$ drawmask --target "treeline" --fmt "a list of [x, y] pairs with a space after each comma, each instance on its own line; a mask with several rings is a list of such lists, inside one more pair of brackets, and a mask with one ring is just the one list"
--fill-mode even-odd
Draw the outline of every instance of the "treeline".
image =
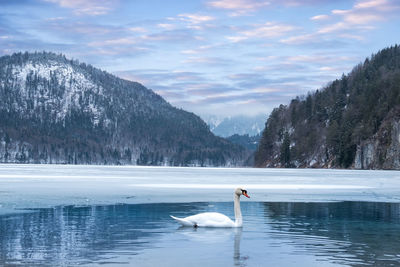
[[[339, 79], [334, 81], [324, 88], [292, 100], [288, 106], [284, 105], [274, 109], [267, 121], [258, 149], [255, 155], [255, 165], [261, 167], [265, 166], [276, 167], [326, 167], [345, 168], [354, 167], [357, 160], [368, 157], [369, 166], [360, 166], [370, 168], [399, 168], [393, 157], [398, 157], [398, 152], [392, 150], [400, 149], [398, 142], [392, 134], [396, 129], [400, 116], [400, 47], [396, 45], [382, 50], [355, 67], [348, 75], [344, 75]], [[372, 153], [372, 155], [363, 155], [364, 147], [367, 143], [371, 144], [368, 154]]]
[[241, 145], [251, 151], [256, 151], [258, 146], [258, 144], [261, 138], [261, 135], [259, 134], [253, 136], [249, 136], [248, 134], [241, 135], [237, 134], [235, 134], [226, 138], [226, 139], [235, 144]]

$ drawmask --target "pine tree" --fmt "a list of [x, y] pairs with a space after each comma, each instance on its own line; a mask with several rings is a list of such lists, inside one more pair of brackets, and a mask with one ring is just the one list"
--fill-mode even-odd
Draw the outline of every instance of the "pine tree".
[[284, 134], [283, 140], [280, 151], [280, 158], [281, 166], [286, 167], [290, 167], [290, 139], [289, 134], [290, 133], [286, 132]]

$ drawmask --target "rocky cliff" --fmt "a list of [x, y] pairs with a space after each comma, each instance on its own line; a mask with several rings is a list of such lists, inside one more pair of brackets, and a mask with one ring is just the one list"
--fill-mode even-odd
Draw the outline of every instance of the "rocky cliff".
[[354, 168], [359, 169], [374, 169], [378, 168], [387, 169], [400, 169], [400, 117], [387, 122], [388, 125], [382, 127], [379, 132], [370, 139], [360, 143], [357, 147], [354, 165]]

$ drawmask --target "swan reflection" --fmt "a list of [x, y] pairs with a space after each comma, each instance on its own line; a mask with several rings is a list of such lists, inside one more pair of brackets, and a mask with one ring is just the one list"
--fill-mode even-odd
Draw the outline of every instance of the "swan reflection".
[[245, 262], [250, 257], [246, 256], [243, 256], [241, 252], [241, 243], [243, 228], [190, 228], [181, 226], [177, 229], [177, 233], [183, 236], [186, 240], [190, 240], [190, 242], [195, 243], [209, 244], [211, 246], [221, 246], [226, 244], [233, 243], [233, 260], [234, 266], [246, 266]]
[[234, 251], [233, 255], [234, 263], [235, 266], [246, 266], [246, 264], [245, 264], [249, 257], [247, 256], [242, 256], [241, 253], [241, 241], [243, 228], [238, 228], [234, 230], [235, 235], [234, 236]]

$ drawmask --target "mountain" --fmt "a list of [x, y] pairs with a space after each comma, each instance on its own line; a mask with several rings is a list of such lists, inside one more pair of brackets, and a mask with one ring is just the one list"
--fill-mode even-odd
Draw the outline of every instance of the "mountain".
[[396, 45], [382, 50], [354, 68], [350, 73], [332, 82], [323, 89], [292, 100], [289, 105], [283, 105], [273, 110], [268, 119], [257, 151], [255, 155], [255, 165], [259, 167], [316, 167], [339, 168], [374, 169], [400, 169], [400, 47]]
[[190, 166], [234, 166], [243, 164], [247, 157], [247, 151], [243, 148], [219, 137], [213, 135], [206, 124], [195, 114], [173, 107], [161, 97], [137, 82], [127, 81], [86, 64], [53, 53], [43, 52], [41, 53], [21, 53], [0, 57], [0, 162], [42, 163], [95, 164], [126, 164]]
[[244, 135], [255, 136], [261, 133], [262, 129], [264, 128], [265, 120], [267, 116], [263, 114], [260, 114], [255, 116], [236, 116], [224, 118], [219, 118], [215, 116], [210, 116], [206, 118], [206, 121], [209, 126], [211, 131], [216, 135], [223, 137], [228, 137], [236, 134], [240, 135]]

